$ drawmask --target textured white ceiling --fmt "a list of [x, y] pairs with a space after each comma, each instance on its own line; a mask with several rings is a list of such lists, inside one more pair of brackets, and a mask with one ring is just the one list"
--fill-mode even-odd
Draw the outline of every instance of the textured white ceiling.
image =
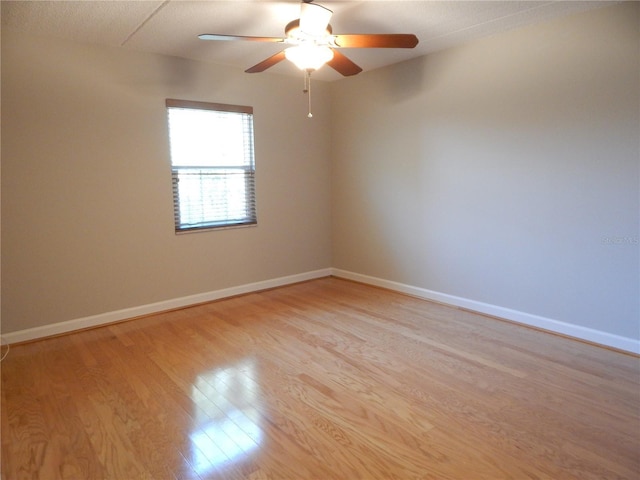
[[[189, 1], [183, 0], [129, 1], [13, 1], [1, 0], [2, 29], [16, 30], [42, 36], [48, 36], [175, 56], [235, 66], [244, 70], [282, 49], [282, 45], [250, 42], [201, 41], [196, 36], [202, 33], [214, 33], [255, 36], [283, 36], [286, 23], [299, 17], [299, 0], [268, 1], [264, 0]], [[421, 43], [414, 49], [345, 49], [341, 51], [367, 71], [463, 43], [470, 40], [577, 12], [616, 3], [609, 1], [448, 1], [420, 0], [404, 1], [386, 0], [342, 1], [316, 1], [334, 11], [331, 23], [334, 33], [415, 33]], [[283, 62], [268, 70], [273, 73], [301, 75], [290, 62]], [[315, 79], [334, 80], [343, 78], [327, 66], [314, 73]]]

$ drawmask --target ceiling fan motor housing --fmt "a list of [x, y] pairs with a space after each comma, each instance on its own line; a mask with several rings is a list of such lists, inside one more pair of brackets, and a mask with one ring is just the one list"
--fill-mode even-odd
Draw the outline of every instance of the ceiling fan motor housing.
[[[289, 39], [300, 40], [300, 41], [309, 37], [300, 30], [300, 19], [295, 19], [287, 24], [285, 27], [285, 34]], [[332, 34], [332, 28], [330, 24], [327, 25], [325, 32], [327, 36]]]

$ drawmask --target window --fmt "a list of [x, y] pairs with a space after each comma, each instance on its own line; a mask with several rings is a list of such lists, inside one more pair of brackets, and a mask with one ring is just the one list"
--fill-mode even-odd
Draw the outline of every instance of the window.
[[173, 191], [175, 228], [177, 232], [256, 224], [255, 185], [255, 169], [253, 139], [253, 108], [249, 107], [167, 99], [166, 104], [168, 115]]

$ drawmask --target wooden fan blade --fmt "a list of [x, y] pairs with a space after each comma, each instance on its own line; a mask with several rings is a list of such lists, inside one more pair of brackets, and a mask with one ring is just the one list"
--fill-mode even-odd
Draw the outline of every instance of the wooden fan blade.
[[216, 34], [201, 34], [197, 37], [202, 40], [218, 40], [229, 41], [234, 40], [249, 41], [262, 42], [281, 43], [285, 42], [285, 39], [277, 37], [269, 37], [247, 36], [228, 35]]
[[286, 52], [282, 51], [275, 54], [250, 68], [244, 71], [247, 73], [257, 73], [262, 72], [267, 69], [275, 65], [285, 59], [285, 53]]
[[346, 34], [344, 35], [333, 35], [330, 42], [331, 46], [342, 48], [414, 48], [418, 43], [418, 38], [412, 34]]
[[340, 52], [332, 49], [334, 54], [333, 59], [327, 62], [329, 66], [344, 76], [348, 76], [355, 75], [361, 72], [362, 68], [360, 67]]

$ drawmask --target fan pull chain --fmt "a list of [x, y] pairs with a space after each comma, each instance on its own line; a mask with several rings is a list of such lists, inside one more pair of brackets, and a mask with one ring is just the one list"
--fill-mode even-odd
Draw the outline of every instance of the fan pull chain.
[[308, 118], [312, 118], [313, 116], [311, 112], [311, 74], [312, 70], [311, 69], [307, 69], [305, 74], [304, 81], [304, 88], [303, 93], [306, 93], [308, 96]]

